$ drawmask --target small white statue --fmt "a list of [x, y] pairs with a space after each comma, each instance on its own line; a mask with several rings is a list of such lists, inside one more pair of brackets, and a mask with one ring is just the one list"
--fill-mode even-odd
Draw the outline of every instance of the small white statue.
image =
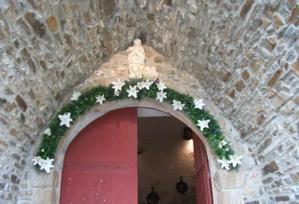
[[141, 40], [139, 39], [135, 39], [134, 41], [134, 45], [128, 49], [129, 54], [128, 54], [129, 72], [129, 78], [142, 78], [142, 74], [145, 63], [145, 50], [141, 44]]
[[127, 50], [128, 52], [129, 75], [129, 78], [133, 79], [134, 78], [142, 78], [156, 79], [158, 75], [156, 71], [156, 68], [154, 67], [145, 66], [145, 50], [142, 45], [140, 39], [135, 39], [134, 41], [134, 45]]

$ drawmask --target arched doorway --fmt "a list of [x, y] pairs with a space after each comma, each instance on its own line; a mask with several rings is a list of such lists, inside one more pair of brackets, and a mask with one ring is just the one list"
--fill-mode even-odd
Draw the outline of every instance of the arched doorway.
[[[91, 123], [81, 131], [68, 147], [65, 156], [61, 180], [60, 203], [64, 204], [69, 203], [110, 203], [137, 204], [138, 197], [137, 180], [137, 113], [136, 108], [125, 108], [112, 111], [97, 119]], [[196, 180], [195, 178], [197, 203], [208, 204], [212, 203], [211, 186], [208, 165], [208, 160], [204, 146], [198, 137], [193, 132]]]
[[[50, 174], [43, 174], [38, 171], [34, 171], [32, 165], [32, 160], [35, 154], [39, 151], [39, 147], [42, 141], [41, 139], [35, 144], [31, 155], [27, 159], [26, 168], [23, 172], [28, 172], [28, 179], [25, 183], [32, 192], [32, 203], [59, 203], [61, 191], [61, 183], [63, 167], [66, 152], [69, 146], [82, 130], [95, 120], [111, 111], [123, 108], [132, 107], [144, 107], [159, 110], [167, 113], [180, 120], [195, 132], [197, 136], [204, 145], [207, 154], [211, 176], [211, 184], [213, 191], [213, 203], [229, 204], [234, 203], [244, 203], [243, 198], [247, 192], [251, 192], [252, 183], [261, 185], [261, 175], [259, 170], [255, 168], [251, 168], [254, 162], [249, 152], [238, 140], [239, 134], [232, 124], [214, 104], [210, 99], [209, 95], [204, 91], [199, 82], [195, 77], [183, 71], [178, 69], [171, 64], [165, 58], [150, 47], [146, 45], [146, 61], [148, 66], [156, 66], [158, 72], [159, 78], [166, 83], [168, 87], [172, 88], [181, 93], [185, 93], [195, 98], [202, 98], [206, 100], [206, 110], [215, 116], [223, 131], [223, 134], [237, 153], [243, 155], [246, 160], [238, 171], [229, 171], [223, 170], [217, 161], [217, 156], [208, 143], [207, 138], [204, 137], [194, 123], [182, 111], [174, 111], [172, 106], [166, 103], [161, 103], [148, 98], [141, 100], [135, 100], [127, 99], [110, 101], [101, 105], [94, 106], [76, 120], [60, 140], [55, 156], [55, 166]], [[119, 79], [124, 80], [128, 80], [127, 71], [127, 54], [126, 51], [113, 55], [109, 61], [101, 66], [92, 76], [75, 88], [83, 93], [86, 90], [99, 85], [108, 86], [111, 82]], [[67, 103], [71, 97], [70, 94], [64, 97], [63, 101]]]

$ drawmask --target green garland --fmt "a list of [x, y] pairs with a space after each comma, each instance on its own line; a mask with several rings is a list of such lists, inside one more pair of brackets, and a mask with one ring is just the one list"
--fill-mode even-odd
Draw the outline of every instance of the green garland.
[[[57, 147], [62, 137], [64, 136], [68, 129], [66, 126], [60, 126], [60, 120], [58, 116], [67, 113], [71, 113], [71, 117], [74, 122], [79, 117], [84, 114], [92, 107], [96, 105], [96, 96], [100, 95], [104, 95], [106, 100], [105, 102], [126, 99], [133, 99], [132, 97], [128, 97], [127, 91], [130, 85], [134, 86], [142, 80], [132, 80], [126, 81], [117, 97], [111, 84], [109, 87], [100, 86], [94, 87], [83, 93], [80, 96], [77, 101], [72, 101], [69, 103], [64, 105], [54, 116], [50, 121], [48, 127], [51, 132], [51, 137], [44, 133], [43, 138], [37, 153], [36, 156], [43, 159], [51, 158], [55, 158]], [[229, 160], [234, 153], [231, 147], [228, 143], [220, 145], [225, 139], [217, 122], [209, 113], [208, 111], [195, 108], [192, 96], [181, 94], [174, 90], [167, 87], [163, 92], [167, 93], [167, 98], [163, 101], [172, 104], [173, 100], [179, 101], [185, 104], [183, 111], [196, 126], [198, 120], [209, 119], [209, 128], [205, 128], [201, 132], [207, 139], [210, 146], [221, 160]], [[153, 83], [149, 90], [143, 89], [138, 92], [138, 97], [134, 100], [141, 100], [147, 98], [156, 99], [157, 92], [159, 92], [157, 83]], [[231, 164], [229, 168], [234, 168]]]

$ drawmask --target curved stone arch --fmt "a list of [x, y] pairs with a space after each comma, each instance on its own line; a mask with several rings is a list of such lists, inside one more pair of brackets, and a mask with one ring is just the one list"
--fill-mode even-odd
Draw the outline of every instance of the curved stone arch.
[[[217, 163], [217, 157], [208, 144], [207, 140], [187, 116], [182, 112], [174, 111], [171, 105], [164, 103], [160, 103], [151, 99], [147, 99], [140, 101], [128, 99], [113, 101], [105, 103], [102, 105], [98, 105], [94, 107], [86, 113], [78, 118], [76, 121], [61, 140], [58, 146], [55, 159], [55, 166], [50, 175], [40, 172], [36, 173], [34, 177], [39, 181], [39, 186], [47, 186], [47, 188], [52, 189], [52, 191], [38, 195], [42, 200], [35, 202], [40, 202], [47, 203], [47, 201], [52, 201], [49, 203], [59, 203], [62, 172], [65, 154], [69, 146], [79, 133], [82, 130], [96, 119], [101, 117], [111, 111], [123, 108], [134, 107], [150, 108], [164, 112], [178, 119], [194, 131], [204, 144], [207, 153], [211, 178], [213, 197], [214, 204], [231, 204], [232, 202], [241, 203], [242, 194], [232, 194], [231, 196], [232, 189], [238, 189], [238, 185], [232, 184], [232, 180], [238, 180], [241, 178], [243, 173], [234, 171], [228, 172], [220, 168], [220, 167]], [[228, 183], [230, 183], [230, 191], [221, 191], [226, 188]], [[38, 146], [36, 144], [36, 151]], [[225, 181], [229, 179], [229, 182]]]
[[[224, 181], [228, 179], [231, 180], [232, 176], [236, 180], [242, 177], [242, 172], [227, 172], [221, 168], [217, 163], [217, 157], [208, 144], [207, 140], [189, 118], [182, 112], [174, 111], [172, 105], [165, 103], [161, 103], [151, 99], [146, 99], [141, 101], [128, 99], [121, 100], [113, 101], [95, 106], [85, 114], [79, 117], [61, 140], [58, 146], [55, 159], [55, 167], [53, 172], [49, 175], [42, 172], [35, 174], [34, 178], [38, 180], [40, 187], [45, 186], [53, 190], [45, 195], [39, 193], [38, 197], [42, 198], [42, 201], [36, 201], [46, 203], [51, 200], [51, 203], [59, 203], [61, 179], [65, 153], [71, 143], [76, 137], [80, 131], [93, 121], [111, 111], [123, 108], [132, 107], [139, 107], [155, 109], [166, 113], [178, 119], [194, 131], [204, 144], [208, 158], [212, 184], [213, 198], [215, 204], [220, 203], [230, 203], [237, 199], [241, 200], [241, 193], [233, 196], [226, 196], [225, 201], [222, 200], [222, 189], [226, 189], [226, 183], [215, 181], [218, 179]], [[35, 145], [35, 151], [37, 151], [39, 145]], [[239, 186], [229, 186], [233, 189]], [[226, 121], [217, 121], [223, 124]], [[49, 200], [45, 200], [46, 197]]]
[[[221, 127], [223, 134], [237, 154], [244, 156], [243, 163], [241, 167], [236, 171], [228, 171], [221, 169], [219, 164], [217, 164], [217, 158], [209, 146], [206, 139], [183, 112], [174, 111], [170, 104], [164, 103], [159, 103], [151, 99], [145, 99], [141, 101], [127, 99], [109, 102], [95, 106], [86, 113], [79, 117], [61, 140], [57, 149], [55, 167], [51, 174], [46, 174], [42, 172], [34, 171], [31, 160], [37, 151], [42, 138], [32, 147], [32, 154], [28, 159], [26, 169], [29, 173], [29, 177], [27, 185], [34, 189], [32, 197], [33, 203], [59, 203], [61, 176], [65, 152], [68, 146], [78, 133], [92, 121], [113, 110], [128, 107], [144, 107], [156, 109], [167, 113], [180, 120], [194, 131], [204, 143], [208, 158], [212, 184], [213, 198], [215, 204], [220, 204], [243, 203], [243, 192], [247, 192], [251, 190], [246, 189], [246, 182], [256, 183], [261, 182], [260, 176], [257, 170], [251, 168], [254, 163], [252, 158], [246, 149], [238, 140], [239, 134], [221, 112], [213, 103], [208, 95], [203, 89], [195, 77], [182, 70], [179, 70], [175, 67], [161, 55], [149, 46], [144, 46], [147, 53], [147, 65], [152, 66], [157, 66], [158, 77], [165, 82], [168, 87], [176, 90], [181, 93], [187, 94], [194, 98], [203, 98], [206, 104], [205, 109], [213, 115]], [[99, 84], [105, 86], [118, 79], [126, 80], [128, 77], [123, 66], [127, 66], [125, 51], [113, 55], [109, 61], [101, 66], [99, 70], [95, 72], [95, 74], [73, 89], [83, 92]], [[68, 103], [72, 93], [72, 90], [64, 98], [62, 104]], [[249, 176], [252, 178], [245, 178]]]
[[[94, 107], [89, 111], [78, 119], [72, 126], [60, 142], [57, 151], [55, 161], [55, 166], [54, 170], [57, 177], [57, 182], [54, 182], [53, 191], [53, 196], [57, 201], [54, 203], [59, 203], [60, 189], [61, 179], [65, 153], [71, 143], [81, 131], [96, 119], [101, 117], [107, 113], [119, 109], [133, 107], [139, 108], [140, 107], [145, 108], [149, 108], [161, 111], [168, 114], [182, 122], [194, 131], [204, 144], [208, 157], [209, 165], [211, 174], [213, 174], [218, 170], [217, 165], [216, 156], [209, 146], [206, 138], [202, 135], [198, 129], [186, 115], [181, 112], [174, 111], [171, 105], [164, 103], [159, 103], [153, 100], [148, 99], [140, 101], [126, 99], [124, 100], [114, 101], [106, 103], [102, 105], [98, 105]], [[216, 187], [212, 181], [212, 186], [214, 201], [217, 197], [217, 192]]]

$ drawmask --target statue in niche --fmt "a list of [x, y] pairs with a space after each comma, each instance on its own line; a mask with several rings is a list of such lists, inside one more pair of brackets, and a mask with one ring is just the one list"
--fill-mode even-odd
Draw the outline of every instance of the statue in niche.
[[145, 78], [156, 79], [157, 77], [157, 75], [156, 68], [154, 67], [145, 66], [145, 50], [142, 45], [140, 39], [135, 39], [134, 41], [134, 45], [127, 50], [128, 54], [129, 74], [129, 78], [140, 78], [144, 77]]
[[139, 39], [135, 39], [134, 41], [134, 45], [128, 49], [128, 53], [129, 71], [129, 78], [142, 78], [142, 70], [145, 64], [145, 50], [141, 44], [141, 40]]

